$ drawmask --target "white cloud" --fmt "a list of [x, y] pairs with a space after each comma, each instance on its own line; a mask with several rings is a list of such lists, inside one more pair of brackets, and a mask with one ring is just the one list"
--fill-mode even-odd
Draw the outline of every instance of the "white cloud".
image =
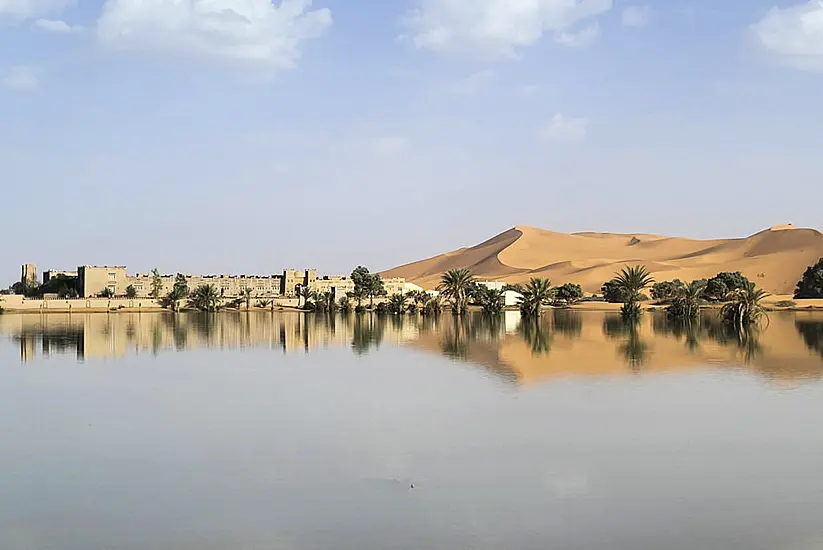
[[628, 6], [623, 11], [621, 19], [623, 25], [629, 27], [640, 27], [648, 25], [651, 21], [652, 15], [652, 9], [648, 6]]
[[449, 91], [454, 94], [461, 95], [473, 95], [490, 82], [494, 77], [494, 72], [490, 70], [483, 70], [474, 73], [458, 81], [452, 83], [449, 87]]
[[586, 118], [568, 118], [558, 112], [548, 124], [539, 131], [539, 137], [544, 140], [560, 142], [566, 142], [577, 143], [582, 142], [586, 139], [588, 122]]
[[61, 20], [38, 19], [34, 24], [37, 28], [47, 32], [58, 33], [76, 33], [81, 32], [84, 30], [82, 26], [70, 25]]
[[823, 70], [823, 0], [811, 0], [806, 3], [785, 8], [773, 8], [757, 23], [751, 27], [756, 38], [765, 49], [779, 56], [788, 64], [804, 70]]
[[107, 0], [97, 24], [98, 37], [104, 44], [122, 50], [177, 54], [257, 62], [276, 70], [294, 67], [300, 55], [301, 46], [305, 41], [322, 36], [332, 24], [332, 14], [327, 8], [311, 10], [311, 0], [284, 0], [276, 6], [269, 0], [130, 0]]
[[594, 23], [577, 32], [560, 32], [555, 35], [555, 41], [568, 47], [579, 48], [585, 47], [591, 44], [599, 37], [600, 32], [599, 23]]
[[34, 18], [47, 13], [58, 11], [72, 4], [72, 0], [0, 0], [0, 21], [4, 16], [9, 18], [22, 20]]
[[492, 60], [517, 58], [517, 49], [535, 44], [547, 33], [560, 35], [579, 22], [598, 16], [612, 9], [612, 0], [415, 0], [415, 8], [406, 13], [402, 21], [410, 35], [400, 37], [411, 42], [415, 47], [443, 54], [462, 55]]
[[19, 91], [32, 91], [38, 89], [40, 84], [40, 79], [41, 69], [36, 66], [26, 66], [22, 65], [11, 68], [3, 74], [0, 83], [6, 88]]

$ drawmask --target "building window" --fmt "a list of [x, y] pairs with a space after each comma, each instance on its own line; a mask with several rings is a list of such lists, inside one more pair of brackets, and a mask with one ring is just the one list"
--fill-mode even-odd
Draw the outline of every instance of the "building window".
[[111, 281], [116, 281], [116, 273], [108, 273], [108, 280]]

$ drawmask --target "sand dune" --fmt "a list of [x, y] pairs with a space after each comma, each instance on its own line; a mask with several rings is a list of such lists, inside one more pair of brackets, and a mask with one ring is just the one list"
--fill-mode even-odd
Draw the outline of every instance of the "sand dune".
[[789, 225], [779, 225], [742, 239], [700, 240], [644, 234], [577, 233], [565, 234], [524, 226], [515, 227], [476, 246], [459, 250], [382, 272], [383, 277], [403, 277], [425, 288], [434, 288], [445, 270], [468, 267], [481, 279], [518, 283], [533, 277], [548, 277], [556, 284], [574, 282], [582, 285], [585, 291], [594, 292], [617, 271], [627, 265], [644, 264], [658, 280], [709, 278], [721, 271], [740, 271], [767, 291], [776, 294], [791, 294], [804, 270], [823, 256], [823, 234], [813, 229], [796, 228]]

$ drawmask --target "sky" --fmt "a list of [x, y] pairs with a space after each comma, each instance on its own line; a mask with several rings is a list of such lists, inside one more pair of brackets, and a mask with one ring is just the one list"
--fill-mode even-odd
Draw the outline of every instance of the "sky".
[[359, 263], [380, 270], [479, 242], [518, 224], [559, 231], [641, 232], [702, 238], [741, 237], [782, 222], [819, 228], [823, 163], [823, 0], [158, 0], [0, 0], [0, 277], [15, 281], [21, 263], [37, 263], [40, 269], [65, 269], [84, 264], [128, 265], [130, 272], [276, 273], [285, 268], [315, 267], [324, 273], [346, 273]]

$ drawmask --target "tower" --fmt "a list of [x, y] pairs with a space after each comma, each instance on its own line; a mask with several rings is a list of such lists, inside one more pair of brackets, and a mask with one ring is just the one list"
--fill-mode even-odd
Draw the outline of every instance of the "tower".
[[38, 281], [37, 274], [37, 269], [35, 264], [23, 264], [21, 272], [21, 282], [26, 285], [31, 286], [36, 286]]

